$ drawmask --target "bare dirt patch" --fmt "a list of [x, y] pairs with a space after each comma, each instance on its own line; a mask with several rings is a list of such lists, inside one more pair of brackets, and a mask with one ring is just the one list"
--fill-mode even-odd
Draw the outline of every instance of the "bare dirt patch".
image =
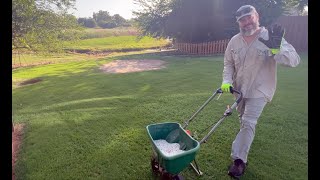
[[30, 79], [22, 82], [17, 85], [21, 86], [31, 84], [32, 84], [42, 81], [42, 79], [38, 78], [33, 78], [35, 79]]
[[143, 60], [116, 60], [106, 64], [105, 64], [99, 68], [107, 73], [123, 73], [138, 72], [145, 71], [156, 70], [161, 69], [167, 67], [165, 66], [166, 62], [161, 60], [145, 59]]
[[15, 178], [15, 174], [14, 170], [15, 168], [15, 164], [17, 160], [17, 153], [18, 153], [21, 142], [22, 134], [23, 134], [24, 124], [16, 124], [13, 126], [12, 137], [12, 180], [16, 179]]

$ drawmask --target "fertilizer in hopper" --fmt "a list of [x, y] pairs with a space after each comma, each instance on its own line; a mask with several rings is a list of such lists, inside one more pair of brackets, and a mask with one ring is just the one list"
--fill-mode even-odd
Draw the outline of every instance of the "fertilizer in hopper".
[[162, 139], [158, 139], [160, 140], [155, 140], [154, 142], [155, 144], [162, 153], [167, 156], [171, 156], [179, 154], [185, 151], [181, 150], [180, 149], [180, 145], [177, 143], [168, 143], [166, 140]]

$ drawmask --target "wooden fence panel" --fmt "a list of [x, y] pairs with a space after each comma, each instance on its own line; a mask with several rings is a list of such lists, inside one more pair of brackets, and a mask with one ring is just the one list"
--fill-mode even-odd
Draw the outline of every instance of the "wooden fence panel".
[[195, 44], [193, 44], [193, 50], [192, 54], [197, 54], [198, 52], [197, 45]]
[[274, 22], [280, 24], [285, 28], [286, 32], [284, 37], [288, 43], [292, 44], [296, 50], [300, 52], [303, 51], [307, 51], [308, 49], [308, 16], [281, 16]]
[[210, 55], [215, 54], [224, 54], [224, 52], [229, 41], [229, 39], [225, 39], [227, 40], [221, 40], [209, 42], [199, 43], [194, 44], [188, 43], [175, 43], [174, 46], [179, 51], [188, 54]]
[[213, 42], [210, 42], [210, 50], [209, 54], [213, 54]]
[[[289, 43], [293, 45], [295, 49], [299, 52], [308, 51], [308, 16], [281, 16], [274, 22], [282, 25], [286, 30], [285, 36], [284, 37]], [[229, 39], [224, 39], [226, 40], [221, 40], [209, 42], [193, 44], [191, 45], [187, 43], [176, 43], [175, 47], [180, 51], [189, 54], [197, 54], [201, 55], [218, 54], [223, 54], [227, 46]]]

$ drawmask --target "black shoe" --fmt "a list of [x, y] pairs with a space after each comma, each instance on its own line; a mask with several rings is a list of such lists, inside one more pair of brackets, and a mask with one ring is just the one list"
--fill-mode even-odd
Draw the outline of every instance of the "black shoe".
[[228, 174], [230, 176], [234, 178], [238, 178], [243, 175], [246, 167], [246, 163], [245, 163], [240, 159], [236, 159], [229, 169]]

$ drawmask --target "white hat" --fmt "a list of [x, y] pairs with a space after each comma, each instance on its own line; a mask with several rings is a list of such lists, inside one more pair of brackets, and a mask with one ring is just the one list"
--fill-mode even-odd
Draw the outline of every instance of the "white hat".
[[245, 16], [254, 14], [256, 11], [256, 10], [253, 6], [249, 5], [244, 5], [242, 6], [237, 10], [235, 14], [236, 16], [236, 20], [239, 21], [239, 19], [240, 19]]

